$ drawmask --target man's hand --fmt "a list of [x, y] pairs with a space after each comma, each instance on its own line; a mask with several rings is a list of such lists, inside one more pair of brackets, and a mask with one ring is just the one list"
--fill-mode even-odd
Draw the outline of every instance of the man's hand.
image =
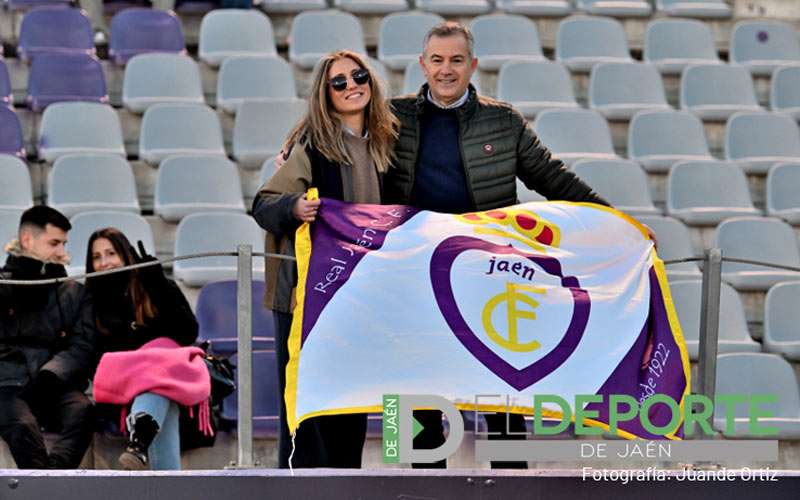
[[315, 219], [321, 203], [320, 199], [314, 200], [307, 200], [305, 194], [298, 198], [292, 210], [293, 215], [299, 220], [303, 222], [313, 222]]

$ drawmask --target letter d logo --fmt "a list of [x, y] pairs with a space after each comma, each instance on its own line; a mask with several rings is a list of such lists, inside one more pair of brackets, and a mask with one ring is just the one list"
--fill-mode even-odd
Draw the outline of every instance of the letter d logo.
[[[399, 462], [404, 463], [431, 463], [447, 458], [457, 450], [463, 438], [464, 430], [463, 419], [458, 409], [447, 400], [439, 396], [427, 395], [400, 395], [399, 400]], [[416, 409], [438, 409], [444, 413], [449, 422], [450, 431], [445, 443], [434, 449], [413, 449], [414, 430], [412, 410]]]

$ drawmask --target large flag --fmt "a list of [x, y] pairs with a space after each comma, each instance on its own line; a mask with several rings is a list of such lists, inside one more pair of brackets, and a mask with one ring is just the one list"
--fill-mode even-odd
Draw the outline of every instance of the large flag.
[[[380, 412], [383, 394], [427, 394], [443, 396], [462, 409], [504, 410], [506, 406], [476, 404], [475, 395], [508, 395], [512, 412], [532, 414], [534, 394], [558, 395], [573, 404], [576, 395], [626, 394], [641, 402], [656, 394], [665, 394], [681, 405], [690, 385], [688, 358], [662, 264], [643, 225], [618, 211], [592, 203], [534, 202], [501, 209], [457, 215], [416, 210], [411, 207], [349, 204], [323, 198], [316, 222], [302, 225], [295, 238], [299, 277], [296, 308], [289, 343], [290, 358], [285, 396], [290, 430], [312, 416], [361, 412]], [[620, 424], [620, 436], [655, 438], [637, 420]], [[650, 421], [661, 426], [670, 421], [671, 413], [661, 404], [652, 406]], [[609, 420], [606, 406], [593, 403], [600, 415], [589, 424], [604, 427]], [[545, 407], [547, 416], [559, 415], [558, 407]]]

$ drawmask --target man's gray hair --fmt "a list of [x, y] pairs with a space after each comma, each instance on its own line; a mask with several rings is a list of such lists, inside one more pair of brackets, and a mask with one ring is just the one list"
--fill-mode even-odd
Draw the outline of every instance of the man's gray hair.
[[474, 38], [469, 28], [457, 22], [451, 21], [445, 21], [435, 26], [429, 30], [425, 36], [423, 44], [423, 55], [425, 54], [429, 41], [433, 37], [437, 37], [441, 38], [459, 35], [463, 36], [466, 40], [468, 45], [469, 57], [474, 59]]

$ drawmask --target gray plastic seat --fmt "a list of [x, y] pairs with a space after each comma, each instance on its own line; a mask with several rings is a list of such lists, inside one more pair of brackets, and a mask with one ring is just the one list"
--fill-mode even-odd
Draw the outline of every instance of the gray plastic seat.
[[48, 179], [48, 204], [68, 217], [87, 211], [120, 211], [139, 214], [140, 210], [133, 171], [125, 159], [116, 155], [98, 155], [65, 155], [56, 160]]
[[725, 65], [689, 65], [682, 72], [680, 88], [680, 97], [681, 109], [688, 110], [705, 120], [723, 121], [738, 111], [758, 111], [762, 110], [757, 101], [751, 77], [748, 71], [744, 67]]
[[475, 17], [470, 24], [470, 28], [473, 34], [475, 42], [474, 47], [475, 54], [478, 58], [480, 68], [489, 71], [498, 71], [503, 63], [514, 60], [527, 59], [537, 61], [544, 61], [537, 28], [533, 21], [523, 16], [503, 14], [493, 14]]
[[306, 100], [292, 99], [290, 100], [256, 101], [257, 102], [244, 101], [236, 117], [233, 133], [233, 156], [242, 167], [255, 169], [259, 168], [266, 159], [277, 154], [281, 149], [288, 134], [302, 117], [306, 109]]
[[781, 162], [793, 162], [800, 161], [800, 130], [794, 120], [784, 115], [769, 113], [736, 113], [727, 121], [725, 135], [725, 159], [738, 162], [747, 173], [760, 174], [766, 173], [772, 165]]
[[490, 1], [484, 0], [416, 0], [415, 4], [418, 9], [444, 15], [478, 15], [488, 13], [492, 8]]
[[[760, 404], [759, 408], [773, 414], [768, 420], [760, 422], [762, 427], [775, 427], [779, 431], [777, 435], [766, 436], [755, 436], [756, 439], [800, 439], [800, 392], [793, 368], [786, 360], [775, 354], [761, 353], [727, 353], [717, 357], [716, 384], [716, 394], [764, 395], [769, 394], [776, 396], [777, 402], [773, 404]], [[723, 433], [726, 438], [750, 438], [750, 413], [747, 404], [736, 404], [734, 412], [734, 433], [726, 432], [726, 405], [716, 405], [714, 412], [714, 428]]]
[[337, 8], [356, 14], [374, 15], [379, 14], [387, 14], [409, 10], [409, 6], [407, 0], [334, 0], [333, 5]]
[[157, 104], [147, 109], [142, 120], [139, 144], [139, 157], [150, 164], [157, 165], [167, 156], [179, 154], [199, 154], [225, 156], [221, 127], [216, 113], [207, 106], [199, 104]]
[[516, 180], [516, 185], [517, 197], [520, 203], [532, 202], [539, 201], [547, 201], [546, 198], [539, 194], [538, 192], [528, 189], [518, 177]]
[[38, 144], [38, 158], [51, 163], [64, 154], [89, 153], [117, 154], [124, 157], [125, 153], [121, 125], [118, 115], [112, 107], [104, 104], [84, 102], [66, 102], [49, 105], [44, 111], [39, 129]]
[[800, 162], [798, 163], [779, 163], [772, 166], [768, 172], [766, 184], [766, 209], [768, 215], [781, 218], [793, 225], [800, 225], [800, 196], [798, 196], [798, 188], [800, 188]]
[[546, 61], [512, 61], [504, 64], [500, 69], [498, 80], [498, 99], [510, 103], [527, 118], [534, 118], [536, 114], [546, 109], [578, 107], [573, 90], [571, 78], [566, 68], [559, 63]]
[[276, 157], [271, 157], [263, 162], [260, 170], [259, 181], [260, 182], [259, 186], [261, 186], [269, 180], [273, 176], [277, 169], [275, 163]]
[[648, 24], [645, 34], [643, 60], [656, 66], [662, 74], [679, 74], [687, 65], [706, 64], [722, 64], [717, 53], [713, 34], [707, 24], [697, 20], [683, 19], [656, 19]]
[[775, 21], [740, 21], [734, 26], [730, 39], [729, 57], [732, 64], [738, 64], [746, 67], [755, 75], [768, 76], [778, 67], [800, 63], [800, 41], [793, 27], [787, 23]]
[[[742, 302], [737, 292], [728, 284], [722, 282], [720, 293], [719, 326], [719, 334], [717, 346], [718, 353], [722, 354], [732, 352], [761, 352], [760, 343], [755, 342], [750, 336]], [[691, 281], [679, 281], [670, 284], [670, 289], [685, 341], [690, 360], [696, 361], [698, 357], [701, 316], [702, 281], [697, 280]]]
[[649, 172], [666, 173], [673, 164], [682, 161], [710, 161], [714, 159], [710, 153], [703, 125], [699, 118], [687, 111], [659, 110], [657, 111], [642, 111], [633, 116], [628, 131], [627, 149], [629, 158], [638, 162]]
[[[417, 93], [420, 89], [421, 85], [426, 82], [426, 79], [423, 71], [418, 61], [410, 61], [407, 66], [404, 74], [403, 93]], [[469, 82], [475, 87], [476, 91], [479, 95], [483, 94], [482, 90], [480, 86], [477, 71], [476, 71]]]
[[269, 18], [261, 12], [255, 9], [218, 9], [211, 11], [204, 15], [200, 26], [198, 56], [201, 60], [214, 67], [219, 66], [225, 58], [237, 56], [277, 56], [272, 24]]
[[560, 22], [556, 40], [556, 60], [566, 65], [570, 70], [587, 72], [596, 64], [604, 62], [632, 62], [628, 47], [627, 38], [622, 24], [618, 21], [610, 18], [587, 16], [572, 16]]
[[783, 355], [784, 357], [793, 361], [800, 361], [800, 307], [800, 281], [796, 282], [786, 282], [777, 284], [769, 289], [766, 296], [764, 308], [764, 341], [765, 350]]
[[627, 120], [640, 111], [671, 109], [666, 100], [664, 89], [660, 74], [655, 67], [648, 64], [634, 63], [601, 63], [594, 66], [591, 71], [589, 90], [589, 106], [603, 114], [607, 119]]
[[150, 106], [163, 103], [189, 103], [204, 104], [204, 99], [200, 74], [197, 64], [191, 57], [185, 55], [168, 53], [153, 53], [138, 55], [129, 60], [125, 69], [122, 94], [123, 105], [133, 113], [143, 113]]
[[409, 63], [417, 60], [422, 53], [424, 36], [434, 26], [445, 20], [437, 14], [421, 12], [402, 12], [385, 16], [381, 21], [379, 32], [377, 54], [378, 59], [392, 70], [404, 70]]
[[581, 10], [593, 15], [599, 15], [625, 17], [640, 17], [649, 16], [652, 11], [651, 4], [644, 0], [576, 0], [576, 7]]
[[566, 16], [573, 12], [573, 8], [572, 3], [568, 0], [497, 0], [496, 3], [497, 8], [509, 13], [516, 14], [529, 15], [539, 17], [555, 17]]
[[[657, 216], [639, 216], [636, 220], [648, 226], [655, 232], [658, 242], [657, 252], [660, 258], [665, 261], [694, 257], [698, 255], [693, 249], [688, 228], [680, 221], [671, 217]], [[685, 262], [666, 265], [665, 268], [670, 281], [686, 279], [701, 279], [701, 273], [696, 262]]]
[[770, 105], [771, 111], [788, 115], [796, 120], [800, 120], [800, 64], [793, 66], [783, 66], [776, 69], [773, 73], [771, 78]]
[[705, 18], [729, 18], [732, 14], [732, 8], [726, 4], [724, 0], [656, 0], [655, 3], [657, 12], [660, 12], [670, 16], [682, 17]]
[[648, 186], [646, 174], [638, 164], [629, 160], [580, 160], [573, 165], [573, 172], [615, 208], [632, 216], [649, 215], [660, 215], [661, 211], [654, 206]]
[[268, 13], [276, 13], [281, 14], [292, 13], [296, 13], [308, 10], [317, 10], [326, 8], [327, 4], [327, 0], [262, 0], [261, 8]]
[[17, 238], [20, 219], [23, 210], [0, 210], [0, 266], [4, 266], [7, 257], [7, 253], [5, 249], [6, 245], [13, 239]]
[[146, 251], [151, 255], [156, 255], [156, 250], [152, 230], [146, 219], [140, 215], [131, 213], [116, 211], [92, 211], [79, 213], [70, 219], [72, 227], [70, 231], [66, 249], [71, 256], [71, 261], [67, 268], [68, 275], [84, 274], [85, 270], [85, 257], [87, 253], [87, 245], [89, 237], [96, 230], [108, 227], [114, 227], [123, 232], [132, 244], [136, 246], [138, 241], [142, 241]]
[[[742, 217], [723, 221], [716, 227], [714, 246], [721, 249], [724, 257], [746, 259], [792, 267], [800, 267], [800, 252], [795, 234], [791, 226], [781, 220], [774, 218]], [[775, 284], [782, 281], [800, 280], [800, 272], [796, 272], [742, 263], [722, 262], [722, 278], [739, 290], [748, 290], [765, 291]]]
[[171, 156], [160, 164], [154, 193], [154, 213], [169, 222], [175, 222], [192, 213], [214, 211], [245, 212], [240, 179], [236, 165], [226, 158], [205, 156]]
[[715, 225], [728, 218], [761, 215], [760, 211], [754, 207], [750, 196], [747, 179], [743, 171], [735, 165], [712, 161], [688, 161], [677, 163], [671, 168], [667, 181], [667, 214], [682, 220], [689, 225], [702, 226]]
[[[24, 210], [33, 206], [32, 186], [30, 173], [27, 166], [23, 160], [14, 156], [6, 154], [0, 154], [0, 187], [0, 211], [17, 211]], [[5, 245], [6, 241], [0, 241], [0, 245]]]
[[604, 117], [595, 111], [583, 109], [553, 109], [540, 112], [534, 121], [533, 127], [538, 137], [554, 154], [557, 158], [570, 165], [581, 159], [597, 159], [614, 160], [619, 158], [614, 151], [609, 127]]
[[[179, 256], [208, 252], [235, 252], [239, 244], [248, 244], [252, 246], [253, 251], [260, 251], [264, 244], [264, 234], [252, 217], [242, 213], [204, 212], [191, 214], [183, 218], [177, 227], [174, 255]], [[174, 277], [191, 287], [200, 287], [213, 281], [236, 279], [237, 273], [237, 257], [208, 257], [176, 261], [173, 268]], [[264, 280], [264, 257], [254, 257], [252, 269], [254, 279]], [[214, 238], [209, 238], [208, 234], [213, 234]]]
[[250, 100], [286, 99], [297, 97], [294, 77], [290, 65], [280, 57], [270, 56], [262, 57], [235, 57], [227, 58], [222, 64], [218, 75], [217, 84], [216, 100], [217, 106], [230, 113], [235, 113], [245, 99]]
[[292, 63], [304, 69], [312, 69], [320, 58], [333, 51], [345, 49], [361, 54], [366, 55], [366, 50], [361, 25], [357, 18], [352, 14], [334, 10], [302, 12], [294, 18], [290, 32], [289, 59]]

